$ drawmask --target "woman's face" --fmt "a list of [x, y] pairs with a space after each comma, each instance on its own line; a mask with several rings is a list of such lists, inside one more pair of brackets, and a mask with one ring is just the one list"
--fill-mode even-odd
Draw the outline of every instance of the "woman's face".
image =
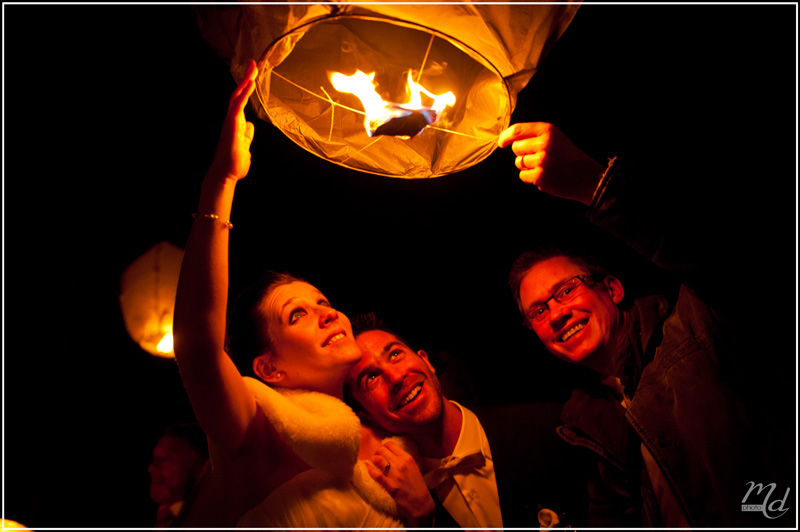
[[275, 287], [261, 304], [267, 318], [268, 330], [272, 343], [273, 364], [285, 375], [279, 385], [292, 388], [305, 388], [315, 390], [322, 390], [333, 381], [342, 379], [349, 369], [361, 359], [361, 352], [354, 340], [351, 325], [347, 317], [333, 309], [322, 293], [311, 285], [303, 282], [293, 282]]

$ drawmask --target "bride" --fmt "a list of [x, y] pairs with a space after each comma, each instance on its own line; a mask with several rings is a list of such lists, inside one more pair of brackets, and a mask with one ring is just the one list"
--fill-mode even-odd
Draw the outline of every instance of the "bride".
[[[375, 528], [430, 526], [435, 506], [413, 456], [414, 448], [402, 440], [381, 442], [342, 401], [344, 380], [350, 368], [362, 358], [347, 317], [336, 309], [314, 285], [286, 274], [268, 276], [238, 299], [229, 325], [227, 321], [229, 221], [235, 186], [248, 173], [254, 126], [244, 118], [244, 108], [254, 89], [257, 69], [252, 60], [248, 72], [232, 95], [214, 158], [202, 184], [199, 205], [186, 247], [176, 301], [174, 325], [174, 347], [179, 369], [196, 417], [208, 436], [211, 460], [203, 479], [179, 520], [182, 526], [231, 526], [285, 528]], [[225, 351], [226, 334], [231, 357]]]

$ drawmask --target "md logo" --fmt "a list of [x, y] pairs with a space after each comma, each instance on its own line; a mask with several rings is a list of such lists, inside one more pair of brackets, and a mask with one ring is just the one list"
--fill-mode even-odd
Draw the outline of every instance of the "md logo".
[[[783, 499], [777, 499], [770, 501], [774, 490], [776, 489], [776, 484], [772, 483], [764, 485], [750, 481], [746, 484], [750, 486], [742, 501], [742, 511], [755, 511], [762, 512], [764, 516], [770, 519], [774, 519], [780, 517], [787, 512], [790, 508], [783, 508], [789, 495], [790, 488], [787, 489]], [[757, 489], [756, 497], [760, 495], [764, 490], [768, 489], [762, 503], [758, 504], [752, 502], [748, 503], [748, 499], [753, 491]]]

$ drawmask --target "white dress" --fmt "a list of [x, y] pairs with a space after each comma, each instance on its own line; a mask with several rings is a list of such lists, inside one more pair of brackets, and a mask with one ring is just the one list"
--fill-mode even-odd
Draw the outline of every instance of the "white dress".
[[237, 523], [237, 527], [256, 528], [329, 528], [347, 530], [358, 528], [397, 528], [403, 526], [399, 519], [379, 511], [366, 501], [358, 490], [346, 479], [340, 479], [313, 468], [298, 475], [271, 493], [264, 501], [241, 517]]

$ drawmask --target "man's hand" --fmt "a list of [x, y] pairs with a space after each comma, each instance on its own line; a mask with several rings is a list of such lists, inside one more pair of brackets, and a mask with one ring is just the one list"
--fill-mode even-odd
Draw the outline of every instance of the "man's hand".
[[413, 457], [394, 442], [389, 441], [379, 447], [372, 459], [365, 462], [369, 474], [390, 494], [397, 504], [398, 509], [405, 519], [407, 527], [430, 527], [433, 523], [435, 505], [421, 472]]
[[516, 156], [515, 165], [520, 171], [519, 176], [522, 181], [533, 184], [541, 191], [554, 196], [578, 201], [586, 205], [590, 203], [594, 192], [604, 168], [578, 148], [554, 125], [542, 122], [514, 124], [499, 135], [498, 144], [500, 148], [510, 145]]

